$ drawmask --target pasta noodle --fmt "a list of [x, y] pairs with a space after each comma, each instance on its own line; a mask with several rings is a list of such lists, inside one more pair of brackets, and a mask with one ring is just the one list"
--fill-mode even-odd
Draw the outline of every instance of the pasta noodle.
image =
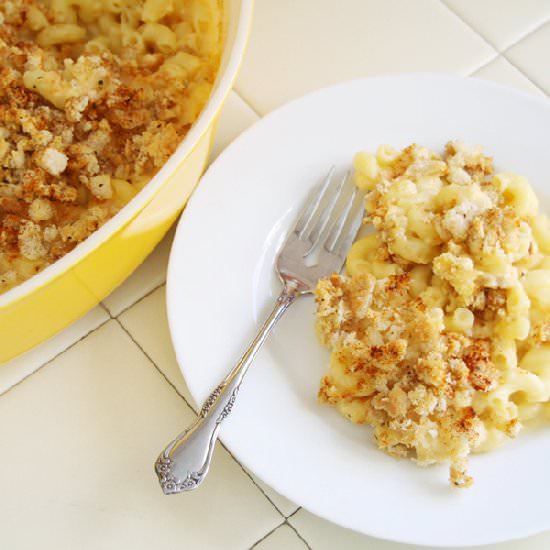
[[509, 173], [493, 175], [492, 159], [483, 155], [480, 147], [450, 141], [443, 157], [415, 144], [399, 152], [388, 146], [381, 146], [376, 153], [358, 153], [354, 160], [356, 184], [366, 191], [366, 221], [373, 224], [375, 232], [356, 241], [347, 255], [347, 275], [334, 275], [319, 282], [317, 289], [317, 332], [321, 342], [332, 350], [329, 372], [321, 381], [320, 400], [332, 405], [353, 422], [372, 424], [377, 444], [392, 455], [409, 457], [423, 464], [450, 461], [452, 484], [464, 487], [473, 483], [467, 472], [467, 456], [472, 452], [488, 451], [516, 436], [527, 421], [550, 416], [550, 220], [539, 213], [538, 199], [525, 178]]

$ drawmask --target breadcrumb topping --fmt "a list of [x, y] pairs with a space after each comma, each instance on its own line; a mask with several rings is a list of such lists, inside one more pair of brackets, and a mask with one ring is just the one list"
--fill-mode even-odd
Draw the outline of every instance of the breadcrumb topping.
[[490, 359], [488, 339], [471, 338], [458, 333], [445, 331], [441, 308], [427, 308], [421, 299], [410, 296], [410, 279], [407, 275], [391, 276], [377, 281], [371, 274], [365, 273], [352, 277], [334, 275], [319, 282], [315, 293], [318, 306], [316, 329], [321, 341], [333, 351], [329, 373], [322, 379], [319, 397], [321, 401], [336, 406], [340, 412], [356, 423], [367, 423], [374, 426], [374, 437], [380, 448], [397, 457], [411, 457], [423, 465], [451, 459], [453, 484], [467, 485], [471, 482], [465, 473], [466, 457], [479, 441], [484, 428], [470, 406], [473, 391], [487, 392], [496, 386], [500, 376]]
[[[163, 165], [186, 134], [207, 101], [218, 68], [221, 45], [221, 3], [217, 0], [183, 0], [177, 4], [168, 2], [159, 13], [145, 1], [110, 3], [62, 4], [39, 0], [0, 0], [0, 140], [0, 292], [7, 290], [66, 254], [124, 206]], [[168, 36], [170, 44], [166, 45], [159, 36]], [[154, 34], [146, 25], [156, 25]]]
[[481, 147], [454, 141], [447, 144], [443, 157], [415, 143], [399, 152], [385, 145], [375, 154], [359, 153], [354, 160], [356, 184], [367, 191], [365, 223], [373, 225], [375, 232], [358, 240], [347, 254], [347, 275], [335, 274], [319, 281], [315, 292], [317, 307], [316, 330], [320, 342], [331, 350], [329, 372], [320, 380], [319, 401], [333, 406], [354, 423], [372, 425], [377, 446], [395, 457], [409, 458], [422, 465], [449, 461], [451, 484], [467, 488], [474, 481], [468, 473], [468, 456], [473, 452], [488, 450], [517, 434], [525, 422], [550, 409], [550, 301], [548, 294], [550, 275], [550, 221], [538, 213], [538, 200], [524, 178], [511, 174], [494, 174], [492, 158], [485, 156]]

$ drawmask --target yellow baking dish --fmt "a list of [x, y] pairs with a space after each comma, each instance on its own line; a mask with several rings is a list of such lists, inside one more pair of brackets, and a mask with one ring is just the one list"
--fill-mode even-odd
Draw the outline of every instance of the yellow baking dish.
[[225, 41], [219, 73], [210, 98], [202, 113], [174, 154], [144, 189], [116, 215], [71, 252], [30, 279], [0, 296], [0, 364], [30, 349], [60, 331], [92, 308], [126, 278], [146, 257], [160, 240], [180, 212], [194, 188], [205, 166], [214, 135], [216, 122], [223, 104], [231, 88], [246, 46], [251, 18], [253, 0], [225, 0], [224, 7], [226, 26]]

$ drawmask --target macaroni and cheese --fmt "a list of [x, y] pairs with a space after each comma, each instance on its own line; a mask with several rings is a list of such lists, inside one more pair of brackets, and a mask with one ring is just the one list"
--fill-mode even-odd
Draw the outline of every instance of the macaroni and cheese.
[[111, 217], [138, 192], [168, 159], [197, 117], [208, 98], [219, 64], [222, 28], [220, 0], [0, 0], [0, 293], [20, 283], [67, 253]]
[[466, 470], [469, 453], [488, 450], [515, 436], [529, 419], [550, 416], [550, 219], [539, 213], [538, 199], [524, 177], [508, 173], [494, 174], [492, 159], [484, 155], [481, 148], [456, 141], [448, 143], [443, 157], [415, 144], [400, 152], [383, 145], [376, 154], [360, 153], [354, 159], [356, 185], [366, 191], [366, 222], [374, 226], [374, 232], [358, 240], [347, 254], [346, 273], [321, 280], [316, 288], [317, 312], [316, 329], [321, 342], [332, 350], [329, 372], [321, 381], [320, 400], [334, 406], [353, 422], [371, 424], [378, 447], [395, 456], [411, 458], [422, 465], [449, 461], [451, 483], [463, 487], [473, 483]]

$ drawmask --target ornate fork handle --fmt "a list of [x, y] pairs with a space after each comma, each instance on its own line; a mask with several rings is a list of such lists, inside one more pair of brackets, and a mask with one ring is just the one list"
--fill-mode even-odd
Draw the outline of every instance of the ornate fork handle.
[[[343, 179], [333, 182], [334, 167], [332, 167], [323, 183], [309, 199], [290, 232], [276, 259], [275, 270], [283, 282], [283, 289], [275, 307], [258, 334], [236, 366], [206, 400], [195, 422], [163, 451], [156, 462], [155, 467], [160, 483], [165, 494], [172, 494], [195, 489], [201, 484], [208, 472], [215, 444], [222, 421], [230, 414], [243, 379], [255, 356], [277, 321], [298, 296], [313, 291], [319, 279], [341, 270], [344, 260], [363, 218], [362, 197], [353, 186], [349, 171]], [[319, 252], [316, 264], [308, 265], [306, 258], [317, 246]], [[354, 190], [343, 194], [347, 187]]]
[[243, 379], [254, 358], [278, 320], [299, 295], [305, 291], [294, 280], [285, 280], [284, 287], [273, 310], [265, 322], [260, 331], [237, 364], [229, 374], [216, 388], [205, 401], [195, 422], [166, 447], [154, 465], [164, 494], [174, 494], [195, 489], [202, 483], [209, 469], [212, 455], [222, 421], [230, 414]]

